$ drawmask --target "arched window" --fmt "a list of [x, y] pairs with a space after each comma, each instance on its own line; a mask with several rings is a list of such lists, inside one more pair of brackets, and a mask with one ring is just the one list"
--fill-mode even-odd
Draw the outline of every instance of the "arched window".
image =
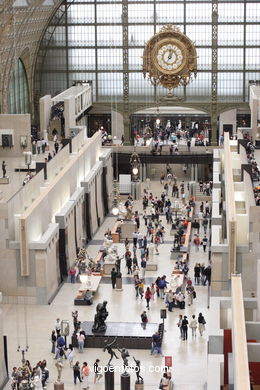
[[11, 114], [20, 114], [29, 113], [29, 101], [28, 82], [26, 73], [25, 68], [22, 61], [18, 59], [9, 85], [8, 98], [8, 112]]

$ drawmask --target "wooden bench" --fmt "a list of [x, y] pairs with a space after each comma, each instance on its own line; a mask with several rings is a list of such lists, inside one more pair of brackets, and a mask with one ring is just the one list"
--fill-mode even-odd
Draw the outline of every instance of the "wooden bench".
[[117, 230], [119, 226], [120, 227], [121, 224], [120, 221], [117, 221], [114, 226], [114, 227], [111, 232], [111, 236], [112, 236], [113, 243], [120, 243], [120, 234]]

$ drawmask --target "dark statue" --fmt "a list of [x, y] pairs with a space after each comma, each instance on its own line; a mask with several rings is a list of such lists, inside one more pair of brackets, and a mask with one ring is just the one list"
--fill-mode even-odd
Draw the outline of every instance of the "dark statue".
[[124, 257], [119, 258], [121, 257], [117, 256], [117, 259], [115, 264], [116, 268], [117, 277], [121, 277], [121, 261], [123, 258]]
[[119, 347], [118, 350], [121, 354], [121, 356], [123, 360], [123, 366], [125, 371], [128, 366], [128, 359], [126, 358], [130, 357], [129, 353], [127, 349], [123, 348], [120, 351]]
[[4, 160], [2, 163], [3, 178], [7, 177], [6, 176], [6, 164]]
[[135, 371], [137, 379], [136, 382], [137, 384], [142, 383], [143, 383], [143, 378], [140, 374], [140, 360], [136, 360], [134, 356], [133, 357], [133, 358], [136, 364]]
[[107, 318], [109, 313], [108, 312], [106, 307], [107, 305], [107, 301], [103, 301], [103, 303], [99, 303], [96, 308], [96, 312], [94, 320], [94, 323], [92, 328], [92, 332], [97, 332], [95, 333], [103, 332], [106, 330], [106, 326], [105, 321]]
[[[107, 351], [110, 355], [110, 359], [108, 363], [108, 367], [109, 366], [114, 356], [117, 359], [119, 359], [113, 350], [112, 347], [115, 343], [117, 339], [117, 338], [116, 336], [112, 342], [105, 345], [103, 351], [103, 352]], [[105, 340], [106, 343], [109, 340]]]

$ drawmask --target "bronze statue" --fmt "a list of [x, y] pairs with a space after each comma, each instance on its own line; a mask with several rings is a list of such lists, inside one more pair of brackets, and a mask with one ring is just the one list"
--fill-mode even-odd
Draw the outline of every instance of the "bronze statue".
[[117, 277], [121, 277], [121, 260], [122, 260], [124, 256], [121, 257], [121, 259], [118, 255], [117, 258], [117, 259], [115, 264], [116, 268]]
[[106, 307], [107, 303], [107, 301], [103, 301], [103, 303], [99, 303], [96, 308], [96, 312], [94, 320], [94, 323], [92, 328], [92, 332], [96, 332], [96, 333], [100, 332], [104, 332], [106, 330], [106, 326], [105, 321], [109, 314]]
[[121, 356], [123, 360], [123, 366], [125, 371], [128, 366], [128, 359], [126, 358], [130, 357], [128, 350], [124, 348], [123, 347], [121, 351], [118, 347], [118, 350], [121, 354]]
[[6, 164], [4, 160], [2, 163], [3, 178], [7, 177], [6, 176]]
[[[115, 343], [117, 339], [117, 337], [115, 337], [113, 341], [110, 343], [105, 345], [103, 351], [104, 353], [107, 349], [107, 351], [110, 355], [110, 359], [108, 363], [108, 367], [109, 366], [111, 361], [112, 361], [113, 357], [116, 357], [114, 358], [119, 359], [116, 354], [113, 350], [112, 347]], [[106, 343], [109, 340], [105, 340]]]
[[136, 382], [136, 383], [140, 384], [138, 383], [143, 383], [143, 378], [140, 374], [141, 369], [140, 368], [140, 360], [136, 360], [134, 356], [133, 357], [133, 358], [136, 364], [135, 371], [137, 379]]

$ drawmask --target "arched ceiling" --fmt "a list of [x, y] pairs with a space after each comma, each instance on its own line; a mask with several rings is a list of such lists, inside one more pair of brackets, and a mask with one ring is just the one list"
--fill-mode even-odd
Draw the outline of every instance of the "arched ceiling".
[[18, 58], [28, 49], [28, 54], [29, 58], [23, 59], [25, 63], [29, 85], [30, 94], [32, 94], [32, 88], [33, 68], [39, 44], [46, 28], [53, 15], [61, 4], [63, 0], [2, 0], [0, 3], [0, 112], [7, 113], [7, 95], [8, 87], [14, 65]]

